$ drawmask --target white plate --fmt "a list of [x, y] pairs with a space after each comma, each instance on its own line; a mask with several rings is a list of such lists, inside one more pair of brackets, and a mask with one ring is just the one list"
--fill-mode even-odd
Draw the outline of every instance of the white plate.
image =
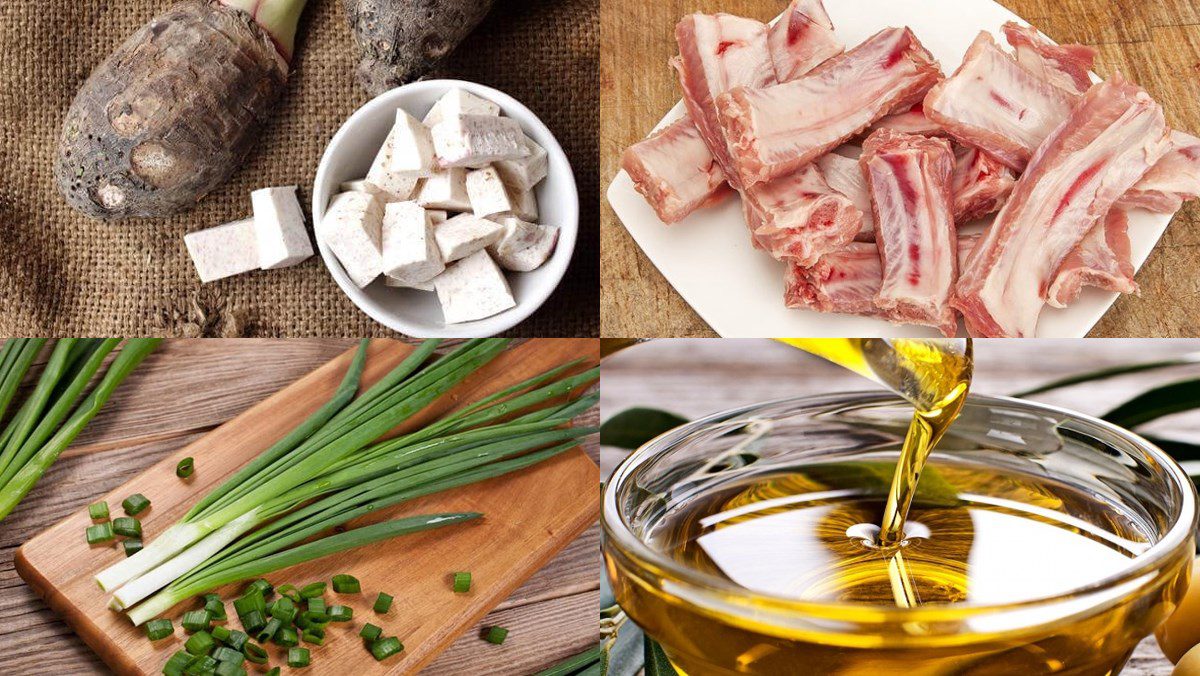
[[513, 98], [490, 87], [459, 80], [427, 80], [404, 85], [384, 93], [365, 104], [346, 121], [331, 140], [318, 166], [312, 193], [313, 223], [320, 223], [330, 198], [338, 192], [340, 183], [363, 178], [394, 122], [395, 111], [399, 106], [420, 120], [443, 93], [456, 86], [498, 104], [503, 114], [519, 122], [524, 132], [548, 152], [548, 176], [535, 187], [541, 223], [559, 225], [559, 240], [548, 262], [532, 272], [505, 272], [517, 305], [492, 317], [458, 324], [445, 324], [436, 293], [385, 286], [382, 276], [361, 290], [352, 282], [326, 244], [318, 239], [318, 245], [326, 265], [339, 286], [362, 311], [389, 328], [414, 337], [471, 338], [496, 335], [518, 324], [540, 307], [561, 281], [572, 257], [578, 231], [579, 204], [577, 188], [568, 159], [552, 133], [534, 113]]
[[[628, 174], [622, 170], [610, 185], [606, 195], [618, 217], [645, 253], [692, 308], [722, 337], [829, 336], [854, 337], [924, 337], [941, 335], [931, 328], [894, 324], [878, 319], [787, 309], [783, 302], [784, 265], [752, 248], [737, 198], [727, 199], [716, 207], [699, 210], [673, 226], [664, 225], [634, 187]], [[958, 67], [965, 52], [980, 30], [989, 30], [1004, 44], [1000, 26], [1011, 20], [1029, 23], [990, 0], [826, 0], [825, 4], [839, 38], [849, 49], [886, 27], [908, 25], [949, 74]], [[1060, 310], [1046, 306], [1041, 315], [1036, 337], [1084, 337], [1119, 295], [1088, 287], [1071, 306]], [[1173, 216], [1136, 210], [1130, 212], [1129, 231], [1134, 267], [1140, 269]], [[684, 115], [682, 101], [659, 123], [660, 127]]]

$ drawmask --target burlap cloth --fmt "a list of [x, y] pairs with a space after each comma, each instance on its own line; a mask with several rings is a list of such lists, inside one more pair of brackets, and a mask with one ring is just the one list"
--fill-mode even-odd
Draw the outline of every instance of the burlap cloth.
[[[248, 216], [250, 190], [269, 185], [300, 185], [301, 203], [307, 205], [319, 155], [342, 122], [369, 98], [353, 78], [356, 56], [340, 0], [310, 0], [303, 17], [288, 91], [248, 163], [193, 210], [169, 219], [106, 223], [89, 220], [70, 209], [52, 184], [52, 162], [63, 113], [94, 65], [172, 0], [0, 0], [0, 335], [196, 335], [345, 336], [384, 335], [391, 333], [356, 308], [335, 284], [318, 255], [293, 269], [252, 272], [202, 286], [183, 245], [183, 233]], [[434, 76], [456, 77], [489, 85], [515, 96], [544, 120], [562, 144], [574, 167], [581, 197], [580, 235], [572, 264], [558, 290], [539, 311], [511, 332], [523, 336], [593, 336], [598, 334], [599, 254], [598, 229], [598, 0], [497, 0], [490, 15]]]

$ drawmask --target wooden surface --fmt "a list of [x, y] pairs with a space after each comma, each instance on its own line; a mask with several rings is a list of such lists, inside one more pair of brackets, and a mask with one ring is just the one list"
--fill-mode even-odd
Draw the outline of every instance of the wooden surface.
[[[26, 553], [44, 569], [65, 567], [74, 556], [90, 557], [83, 576], [77, 566], [69, 574], [80, 581], [121, 555], [114, 550], [88, 550], [78, 536], [87, 517], [78, 511], [106, 493], [112, 510], [128, 492], [144, 491], [154, 503], [143, 524], [154, 533], [180, 516], [185, 494], [201, 494], [204, 485], [221, 479], [222, 456], [247, 452], [257, 438], [277, 432], [316, 407], [341, 376], [340, 368], [311, 376], [319, 385], [299, 388], [267, 405], [279, 414], [261, 418], [253, 410], [231, 426], [212, 428], [280, 390], [353, 345], [345, 341], [238, 341], [169, 341], [129, 379], [89, 429], [0, 528], [0, 629], [13, 673], [87, 673], [104, 671], [92, 652], [16, 578], [9, 563], [14, 547], [64, 516], [55, 564], [49, 565], [35, 543]], [[339, 556], [334, 562], [314, 562], [289, 570], [297, 582], [326, 577], [336, 571], [352, 571], [363, 581], [364, 595], [355, 602], [355, 629], [369, 616], [374, 591], [385, 590], [397, 596], [395, 610], [380, 624], [405, 640], [408, 655], [387, 665], [402, 674], [421, 660], [421, 647], [454, 641], [423, 673], [531, 673], [590, 646], [597, 638], [598, 570], [594, 491], [596, 477], [592, 462], [576, 450], [532, 475], [500, 478], [487, 483], [491, 498], [464, 489], [389, 510], [388, 514], [479, 510], [496, 516], [491, 521], [409, 536]], [[595, 356], [594, 341], [525, 342], [510, 350], [433, 407], [458, 406], [471, 390], [488, 391], [575, 356]], [[101, 607], [103, 597], [92, 589], [86, 594], [68, 593], [70, 602], [87, 604], [79, 626], [95, 624], [94, 632], [138, 652], [152, 645]], [[345, 665], [375, 669], [356, 639], [339, 636], [314, 653], [313, 674]], [[558, 484], [588, 507], [565, 519], [556, 517], [564, 501], [522, 499]], [[406, 348], [395, 343], [375, 345], [366, 378], [379, 376]], [[473, 570], [474, 592], [464, 597], [447, 592], [445, 575], [453, 570]], [[172, 474], [176, 458], [191, 454], [197, 458], [197, 473], [190, 484], [183, 484]], [[471, 622], [447, 634], [445, 622], [420, 622], [429, 611], [458, 613]], [[481, 628], [497, 623], [512, 631], [503, 647], [479, 639]], [[543, 568], [549, 550], [541, 542], [586, 530]], [[504, 577], [500, 570], [513, 567], [542, 570], [513, 590], [527, 576]], [[175, 647], [156, 645], [153, 673]], [[517, 512], [538, 522], [529, 530], [516, 527]], [[114, 488], [158, 461], [162, 463], [124, 487]], [[476, 620], [497, 601], [501, 602], [481, 621]], [[413, 425], [433, 414], [428, 410], [413, 420]], [[370, 570], [384, 562], [388, 570]], [[251, 433], [235, 429], [250, 424]]]
[[[741, 405], [783, 397], [844, 391], [877, 389], [875, 385], [840, 368], [770, 340], [660, 340], [633, 347], [604, 361], [601, 415], [605, 418], [635, 405], [662, 408], [692, 418]], [[1013, 341], [986, 340], [976, 341], [976, 375], [973, 391], [989, 394], [1008, 394], [1066, 375], [1106, 366], [1200, 353], [1200, 340]], [[1181, 368], [1136, 374], [1041, 395], [1033, 399], [1095, 415], [1103, 413], [1151, 386], [1200, 375], [1200, 364]], [[1122, 676], [1166, 676], [1171, 668], [1152, 638], [1141, 643]], [[1192, 413], [1161, 420], [1143, 429], [1174, 438], [1200, 442], [1200, 414]], [[602, 474], [607, 476], [625, 454], [617, 449], [603, 448], [601, 459]]]
[[[677, 53], [672, 28], [684, 13], [721, 11], [768, 21], [783, 10], [787, 0], [603, 0], [601, 10], [601, 291], [601, 335], [625, 337], [704, 336], [715, 335], [664, 279], [619, 222], [603, 195], [619, 169], [620, 155], [627, 146], [641, 139], [680, 98], [677, 81], [666, 60]], [[1190, 0], [998, 0], [1002, 4], [1060, 42], [1078, 42], [1098, 48], [1097, 71], [1104, 78], [1119, 70], [1144, 87], [1164, 106], [1170, 125], [1200, 134], [1200, 3]], [[1196, 336], [1195, 318], [1200, 315], [1200, 279], [1194, 273], [1200, 258], [1200, 205], [1193, 201], [1179, 213], [1137, 276], [1142, 298], [1122, 297], [1090, 334], [1103, 337]]]

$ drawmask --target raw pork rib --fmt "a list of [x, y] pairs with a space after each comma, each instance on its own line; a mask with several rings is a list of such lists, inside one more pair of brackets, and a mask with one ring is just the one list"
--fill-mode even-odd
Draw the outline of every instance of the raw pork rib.
[[997, 45], [990, 34], [982, 31], [967, 52], [962, 65], [953, 75], [934, 86], [924, 101], [924, 109], [927, 116], [964, 144], [983, 149], [1008, 166], [1018, 171], [1024, 170], [1032, 153], [1069, 114], [1076, 98], [1020, 65]]
[[1093, 84], [1090, 74], [1097, 52], [1094, 48], [1076, 44], [1058, 45], [1041, 35], [1036, 29], [1009, 21], [1002, 27], [1007, 40], [1013, 48], [1018, 62], [1050, 83], [1070, 93], [1080, 95], [1086, 92]]
[[906, 133], [933, 136], [946, 135], [945, 131], [941, 126], [930, 120], [925, 114], [922, 102], [918, 102], [906, 111], [884, 117], [878, 121], [869, 129], [872, 132], [882, 128], [887, 128]]
[[865, 178], [858, 160], [834, 152], [819, 158], [816, 163], [829, 187], [848, 198], [862, 214], [862, 226], [854, 239], [860, 241], [874, 241], [874, 219], [869, 195]]
[[785, 303], [788, 308], [799, 309], [811, 309], [816, 311], [869, 316], [886, 316], [884, 312], [875, 305], [874, 299], [880, 288], [881, 278], [881, 267], [878, 252], [874, 244], [855, 242], [838, 251], [822, 257], [815, 266], [807, 267], [789, 264], [785, 277]]
[[741, 187], [731, 169], [728, 149], [721, 131], [714, 103], [716, 95], [738, 86], [762, 87], [775, 82], [775, 74], [767, 43], [767, 27], [760, 22], [727, 14], [706, 15], [693, 14], [683, 18], [676, 27], [676, 38], [681, 53], [670, 62], [677, 71], [686, 107], [701, 136], [735, 188]]
[[777, 80], [782, 83], [795, 79], [807, 73], [821, 63], [843, 51], [843, 44], [834, 36], [832, 23], [821, 0], [793, 0], [778, 21], [769, 29], [768, 42]]
[[744, 208], [756, 243], [778, 260], [791, 262], [801, 266], [811, 266], [824, 254], [838, 249], [853, 239], [861, 227], [863, 214], [849, 199], [833, 190], [822, 176], [818, 167], [814, 164], [806, 166], [792, 175], [749, 187], [743, 193]]
[[644, 140], [629, 147], [622, 158], [622, 166], [630, 175], [638, 192], [642, 194], [664, 223], [675, 223], [698, 208], [720, 201], [728, 192], [724, 173], [717, 164], [690, 118], [685, 116]]
[[1180, 131], [1172, 131], [1170, 138], [1170, 146], [1167, 153], [1120, 201], [1121, 206], [1143, 208], [1160, 213], [1173, 213], [1181, 208], [1183, 201], [1200, 198], [1200, 139]]
[[1167, 131], [1161, 107], [1142, 90], [1118, 77], [1091, 88], [1068, 118], [1037, 151], [1006, 204], [960, 277], [953, 305], [963, 313], [971, 336], [1020, 337], [1033, 335], [1055, 273], [1096, 222], [1106, 215], [1122, 194], [1136, 183], [1166, 150]]
[[999, 210], [1012, 192], [1016, 179], [1011, 170], [987, 154], [975, 148], [960, 146], [956, 151], [955, 167], [951, 182], [951, 188], [954, 199], [954, 216], [956, 223], [964, 223]]
[[1138, 287], [1133, 278], [1134, 271], [1131, 259], [1127, 214], [1123, 209], [1115, 208], [1090, 230], [1082, 242], [1063, 262], [1048, 292], [1048, 303], [1055, 307], [1065, 307], [1076, 299], [1085, 285], [1122, 293], [1138, 293]]
[[957, 320], [950, 299], [957, 274], [957, 239], [953, 214], [950, 181], [954, 168], [954, 156], [949, 141], [882, 129], [872, 134], [865, 142], [861, 161], [872, 199], [883, 278], [875, 304], [901, 321], [938, 327], [945, 336], [953, 336], [957, 328]]
[[941, 76], [937, 64], [908, 28], [892, 28], [883, 30], [854, 49], [833, 58], [802, 78], [768, 87], [737, 87], [717, 96], [717, 108], [731, 156], [743, 184], [747, 186], [791, 173], [817, 159], [890, 112], [909, 109]]

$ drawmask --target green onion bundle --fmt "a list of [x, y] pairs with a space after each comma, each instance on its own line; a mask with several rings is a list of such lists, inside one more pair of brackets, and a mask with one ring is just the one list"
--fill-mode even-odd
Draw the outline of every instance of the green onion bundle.
[[[120, 343], [120, 339], [81, 339], [70, 338], [57, 341], [50, 350], [48, 360], [32, 390], [0, 433], [0, 521], [8, 516], [47, 470], [101, 409], [119, 385], [159, 343], [160, 339], [134, 339], [128, 340], [88, 395], [83, 397], [88, 385], [100, 370], [106, 358]], [[4, 416], [35, 359], [48, 341], [44, 339], [10, 339], [0, 349], [0, 420]]]
[[412, 532], [455, 524], [481, 516], [475, 513], [428, 515], [382, 522], [315, 539], [309, 539], [356, 518], [411, 499], [484, 480], [528, 467], [574, 447], [579, 438], [596, 430], [565, 426], [572, 418], [596, 404], [596, 394], [549, 405], [599, 377], [597, 368], [572, 376], [562, 376], [578, 362], [567, 363], [459, 409], [412, 433], [385, 440], [387, 433], [434, 401], [505, 350], [508, 341], [499, 339], [470, 340], [430, 362], [438, 341], [427, 341], [377, 383], [355, 398], [366, 357], [365, 340], [330, 402], [199, 501], [185, 516], [138, 552], [96, 575], [100, 589], [113, 592], [111, 608], [127, 612], [134, 624], [141, 625], [184, 600], [227, 584], [262, 576], [285, 567]]

